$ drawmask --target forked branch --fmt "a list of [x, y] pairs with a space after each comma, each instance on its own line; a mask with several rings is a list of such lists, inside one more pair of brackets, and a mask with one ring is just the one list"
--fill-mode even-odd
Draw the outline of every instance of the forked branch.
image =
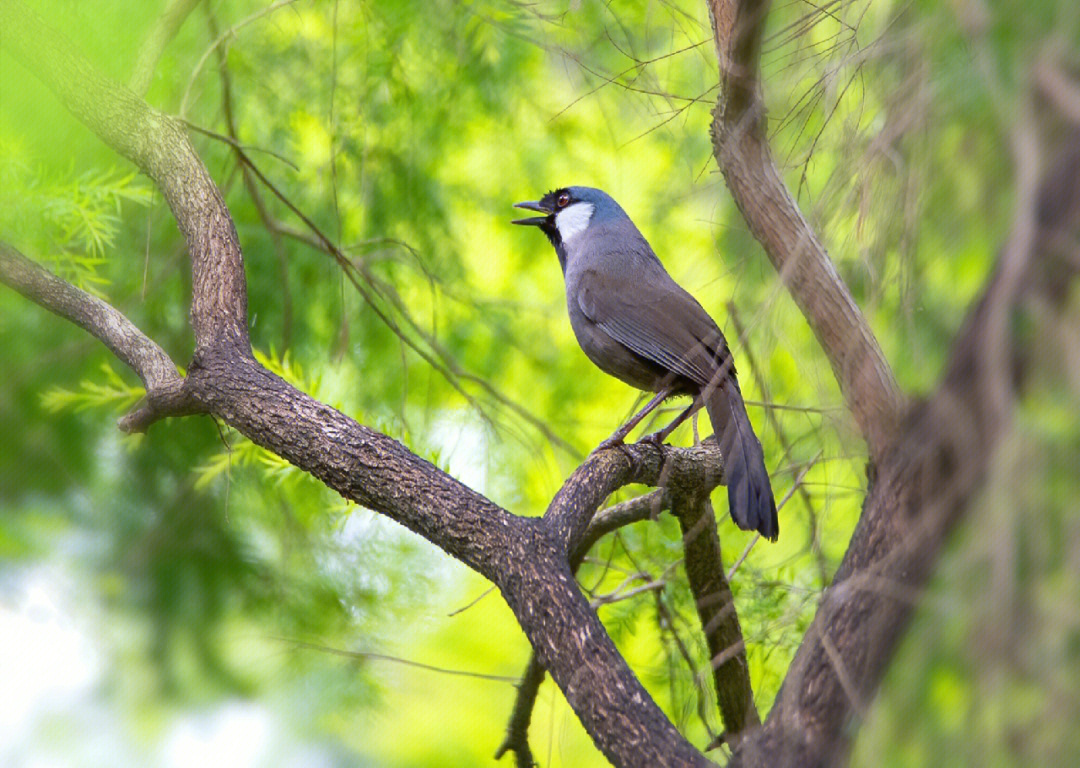
[[7, 243], [0, 242], [0, 280], [39, 305], [83, 328], [105, 344], [108, 349], [135, 372], [143, 383], [146, 393], [145, 401], [121, 421], [120, 427], [128, 432], [144, 430], [151, 421], [167, 416], [197, 413], [198, 408], [185, 389], [185, 381], [167, 353], [116, 309], [104, 301], [62, 280], [23, 255]]
[[874, 461], [880, 459], [892, 441], [904, 404], [893, 373], [868, 323], [825, 250], [784, 183], [773, 160], [766, 135], [765, 111], [758, 74], [762, 34], [769, 4], [766, 0], [708, 0], [723, 84], [714, 113], [712, 135], [714, 156], [748, 228], [761, 245], [818, 339]]
[[1037, 119], [1029, 115], [1014, 131], [1018, 202], [1014, 231], [983, 294], [954, 342], [945, 375], [933, 395], [901, 417], [904, 405], [876, 340], [823, 249], [784, 186], [769, 153], [756, 68], [766, 4], [755, 0], [709, 0], [725, 87], [713, 117], [714, 154], [738, 206], [818, 337], [869, 447], [877, 472], [848, 550], [793, 661], [764, 726], [737, 746], [732, 766], [821, 765], [843, 760], [861, 707], [873, 695], [911, 615], [913, 600], [929, 579], [944, 541], [981, 485], [996, 447], [1008, 426], [1018, 390], [1031, 368], [1013, 336], [1015, 314], [1033, 299], [1042, 309], [1044, 320], [1061, 311], [1080, 264], [1080, 134], [1052, 126], [1067, 109], [1045, 109]]
[[[678, 731], [657, 706], [624, 661], [574, 580], [568, 557], [599, 503], [595, 490], [577, 487], [600, 479], [610, 491], [629, 482], [659, 482], [666, 462], [674, 466], [680, 482], [711, 488], [722, 476], [715, 449], [678, 450], [635, 445], [593, 456], [582, 473], [576, 473], [545, 518], [527, 518], [511, 514], [408, 450], [405, 446], [305, 394], [258, 364], [252, 355], [247, 330], [246, 288], [239, 242], [225, 203], [178, 121], [149, 107], [131, 91], [103, 76], [63, 38], [17, 0], [0, 0], [0, 23], [8, 50], [43, 80], [69, 110], [115, 150], [139, 166], [160, 187], [187, 242], [193, 272], [191, 320], [197, 348], [182, 387], [196, 409], [213, 414], [255, 442], [315, 476], [341, 495], [403, 524], [497, 584], [535, 651], [602, 752], [616, 765], [708, 765], [708, 761]], [[103, 308], [81, 301], [76, 304], [106, 313], [91, 328], [118, 320]], [[9, 281], [29, 284], [42, 276], [32, 271]], [[166, 358], [147, 346], [153, 366], [165, 366]], [[134, 363], [146, 369], [149, 363], [129, 353]], [[113, 338], [111, 330], [99, 328], [105, 338]], [[149, 342], [139, 333], [136, 346]]]

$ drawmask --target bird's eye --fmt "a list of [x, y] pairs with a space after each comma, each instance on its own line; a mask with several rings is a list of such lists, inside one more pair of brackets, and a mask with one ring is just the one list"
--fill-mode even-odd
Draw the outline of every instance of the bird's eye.
[[557, 200], [557, 207], [561, 208], [565, 207], [570, 201], [570, 194], [565, 192], [560, 194]]

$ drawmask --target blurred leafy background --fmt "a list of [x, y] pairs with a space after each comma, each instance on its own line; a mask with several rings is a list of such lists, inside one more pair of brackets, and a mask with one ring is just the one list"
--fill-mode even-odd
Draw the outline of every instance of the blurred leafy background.
[[[823, 355], [733, 206], [712, 160], [707, 131], [719, 77], [703, 2], [404, 2], [204, 0], [165, 50], [146, 96], [151, 105], [182, 116], [233, 214], [245, 253], [253, 343], [266, 364], [320, 398], [395, 437], [514, 512], [537, 515], [583, 455], [631, 412], [638, 394], [593, 368], [578, 349], [566, 320], [560, 270], [543, 237], [511, 226], [512, 204], [569, 183], [602, 187], [623, 204], [675, 276], [716, 316], [731, 342], [779, 498], [787, 495], [779, 544], [753, 546], [733, 579], [761, 713], [765, 714], [854, 525], [865, 486], [865, 455]], [[492, 764], [529, 648], [502, 599], [480, 578], [413, 535], [336, 495], [207, 417], [165, 421], [138, 438], [120, 435], [114, 421], [140, 394], [137, 380], [86, 334], [0, 287], [0, 761], [7, 765], [455, 766]], [[952, 338], [1009, 230], [1014, 185], [1008, 145], [1031, 61], [1047, 46], [1076, 50], [1080, 9], [1066, 0], [789, 2], [774, 3], [762, 62], [774, 148], [792, 186], [869, 318], [904, 388], [915, 395], [934, 385]], [[1080, 571], [1078, 363], [1051, 352], [984, 495], [956, 538], [856, 742], [855, 765], [1069, 765], [1080, 759]], [[110, 300], [179, 361], [190, 359], [189, 276], [183, 242], [159, 193], [68, 115], [32, 76], [4, 53], [0, 29], [0, 236], [71, 281]], [[680, 567], [677, 526], [664, 517], [601, 542], [580, 581], [597, 595], [660, 577], [666, 586], [599, 609], [610, 631], [659, 703], [697, 745], [722, 728], [697, 674], [707, 662]], [[110, 76], [126, 82], [163, 2], [30, 3]], [[543, 766], [604, 764], [553, 684], [545, 682], [533, 720], [532, 743]], [[727, 563], [743, 555], [750, 537], [720, 520]], [[349, 258], [345, 267], [317, 247], [298, 210]], [[259, 172], [247, 171], [230, 145], [194, 129], [234, 135]], [[676, 637], [696, 662], [686, 667]]]

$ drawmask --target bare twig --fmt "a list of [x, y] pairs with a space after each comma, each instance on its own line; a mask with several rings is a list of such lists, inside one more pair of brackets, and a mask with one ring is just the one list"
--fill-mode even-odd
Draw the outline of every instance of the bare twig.
[[[590, 603], [594, 609], [633, 598], [645, 593], [661, 590], [666, 586], [667, 580], [662, 578], [649, 581], [639, 586], [627, 589], [622, 585], [609, 593], [596, 596]], [[634, 579], [640, 580], [642, 576], [635, 576]]]
[[[667, 607], [662, 592], [655, 592], [655, 601], [657, 616], [662, 634], [670, 634], [671, 639], [688, 669], [693, 670], [695, 666], [695, 660], [679, 633], [675, 625], [675, 613]], [[708, 716], [709, 706], [706, 695], [709, 675], [696, 672], [693, 677], [696, 694], [696, 706], [698, 716], [710, 739], [710, 743], [718, 743], [723, 741], [723, 737], [714, 730]]]
[[[777, 506], [778, 512], [783, 509], [786, 504], [797, 490], [801, 490], [803, 486], [803, 481], [806, 475], [822, 456], [820, 450], [812, 459], [803, 466], [794, 481], [791, 488], [788, 490]], [[728, 581], [732, 579], [738, 569], [748, 556], [750, 552], [760, 539], [760, 534], [755, 534], [744, 550], [731, 567], [727, 574]]]
[[191, 89], [206, 63], [207, 59], [226, 41], [232, 39], [239, 30], [285, 6], [292, 4], [298, 0], [276, 0], [278, 1], [251, 14], [232, 26], [216, 38], [201, 56], [193, 70], [181, 100], [179, 115], [183, 118], [187, 112], [187, 106]]
[[[817, 519], [814, 506], [805, 488], [801, 484], [801, 480], [809, 469], [820, 457], [820, 453], [803, 469], [791, 488], [797, 489], [808, 515], [808, 539], [817, 564], [822, 584], [826, 583], [828, 567], [818, 538]], [[746, 344], [746, 330], [740, 319], [739, 312], [733, 302], [728, 302], [728, 315], [738, 335], [743, 355], [748, 362], [752, 377], [766, 402], [770, 400], [768, 383], [762, 373], [750, 345]], [[766, 416], [773, 428], [773, 431], [785, 452], [785, 456], [792, 457], [794, 448], [773, 408], [766, 408]], [[755, 536], [739, 560], [745, 559], [750, 549], [759, 537]], [[733, 577], [737, 564], [728, 573], [729, 580]], [[778, 509], [783, 507], [783, 500]]]
[[456, 616], [471, 608], [480, 602], [484, 598], [494, 591], [495, 587], [490, 587], [486, 589], [479, 595], [462, 606], [447, 613], [448, 617]]
[[313, 650], [354, 659], [385, 661], [452, 676], [459, 676], [504, 683], [517, 684], [518, 679], [514, 677], [440, 667], [417, 661], [375, 652], [348, 650], [302, 640], [286, 638], [277, 638], [298, 648]]

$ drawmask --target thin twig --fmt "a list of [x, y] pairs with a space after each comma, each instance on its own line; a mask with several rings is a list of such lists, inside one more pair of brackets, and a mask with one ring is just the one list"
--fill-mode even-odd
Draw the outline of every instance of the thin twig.
[[[806, 475], [822, 455], [820, 450], [810, 462], [806, 463], [790, 488], [777, 506], [778, 512], [783, 509], [785, 505], [795, 492], [803, 485], [803, 481]], [[734, 562], [727, 575], [728, 580], [732, 579], [739, 567], [747, 557], [754, 546], [760, 538], [760, 534], [755, 534], [738, 559]]]
[[442, 674], [507, 683], [516, 685], [518, 681], [517, 677], [490, 674], [440, 667], [412, 660], [374, 652], [348, 650], [301, 640], [283, 637], [276, 638], [299, 648], [318, 651], [354, 659], [387, 661]]
[[228, 29], [216, 38], [204, 52], [196, 64], [189, 79], [183, 95], [178, 113], [181, 118], [187, 114], [187, 106], [190, 93], [192, 87], [210, 55], [228, 39], [232, 38], [239, 30], [285, 6], [294, 4], [298, 0], [278, 0], [278, 1], [250, 15]]

